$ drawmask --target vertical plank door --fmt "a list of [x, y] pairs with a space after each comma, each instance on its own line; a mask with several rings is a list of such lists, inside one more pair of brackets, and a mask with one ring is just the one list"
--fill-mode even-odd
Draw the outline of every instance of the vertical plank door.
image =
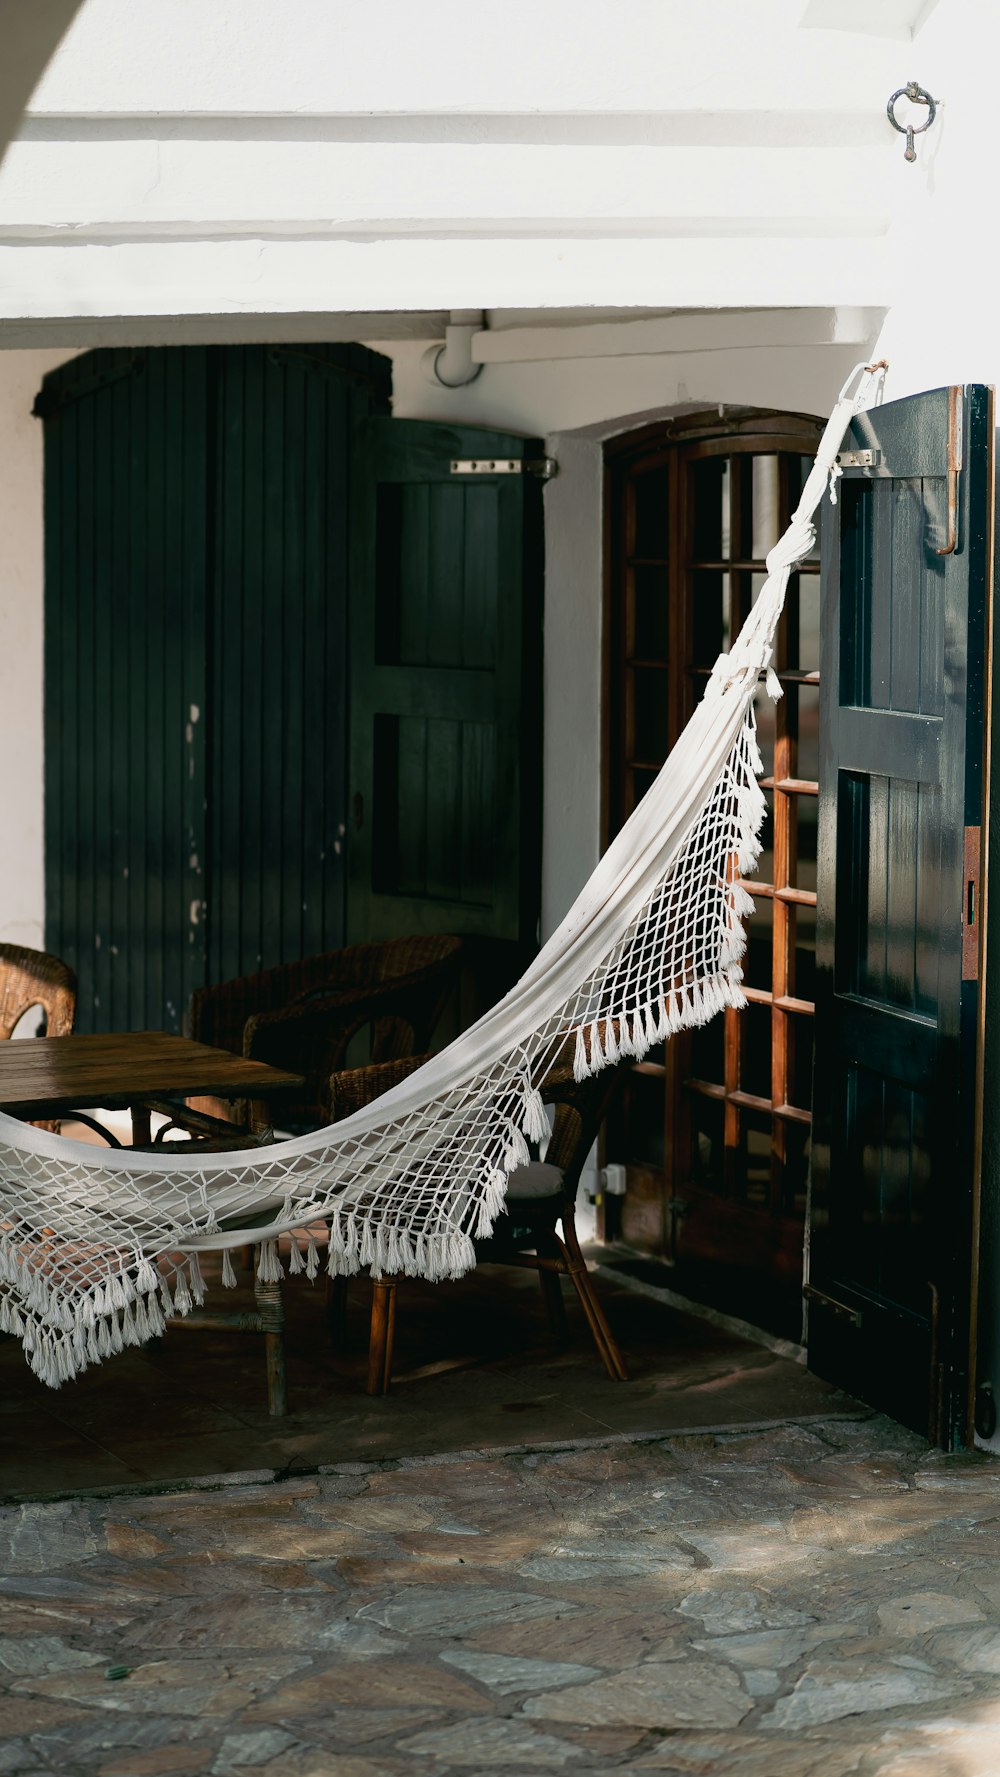
[[207, 841], [209, 876], [205, 890], [209, 981], [219, 981], [340, 946], [344, 942], [347, 802], [347, 618], [350, 531], [355, 482], [354, 440], [367, 414], [387, 407], [391, 373], [388, 361], [356, 345], [306, 345], [225, 347], [212, 364], [213, 504], [210, 628], [210, 695], [206, 738], [210, 792]]
[[34, 410], [44, 423], [45, 571], [44, 687], [46, 944], [76, 970], [79, 988], [77, 1027], [83, 1031], [157, 1027], [178, 1032], [189, 992], [205, 980], [205, 926], [198, 913], [203, 899], [205, 759], [200, 722], [206, 708], [210, 445], [206, 419], [209, 355], [203, 347], [178, 350], [98, 350], [74, 359], [47, 375]]
[[373, 418], [363, 429], [362, 469], [355, 521], [350, 619], [350, 798], [348, 848], [348, 930], [351, 941], [418, 932], [453, 932], [523, 950], [535, 944], [540, 890], [541, 722], [541, 482], [522, 465], [541, 456], [538, 441], [472, 428]]
[[820, 1373], [946, 1446], [967, 1435], [981, 1115], [977, 1067], [981, 1044], [980, 884], [975, 863], [984, 823], [984, 703], [987, 698], [992, 570], [993, 392], [974, 386], [932, 391], [859, 416], [846, 443], [838, 505], [824, 515], [817, 1013], [810, 1265], [808, 1288], [810, 1365]]

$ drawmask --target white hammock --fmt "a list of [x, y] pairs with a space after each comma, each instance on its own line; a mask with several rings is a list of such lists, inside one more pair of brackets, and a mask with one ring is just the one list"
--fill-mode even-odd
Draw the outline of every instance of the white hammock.
[[[781, 695], [770, 661], [790, 570], [814, 548], [813, 517], [852, 415], [882, 386], [879, 371], [859, 366], [865, 372], [853, 401], [842, 390], [789, 529], [767, 557], [768, 576], [741, 634], [713, 670], [703, 699], [652, 787], [609, 848], [569, 913], [516, 986], [496, 1008], [396, 1088], [341, 1123], [264, 1149], [212, 1155], [170, 1146], [161, 1155], [98, 1150], [0, 1115], [0, 1330], [18, 1335], [35, 1374], [54, 1387], [103, 1357], [162, 1332], [166, 1313], [185, 1312], [204, 1297], [198, 1253], [224, 1249], [223, 1280], [235, 1282], [228, 1249], [260, 1242], [259, 1277], [274, 1282], [281, 1276], [278, 1237], [324, 1221], [329, 1227], [328, 1269], [456, 1278], [475, 1265], [473, 1238], [487, 1234], [504, 1203], [507, 1176], [530, 1156], [526, 1142], [548, 1133], [537, 1086], [569, 1040], [580, 1078], [623, 1056], [639, 1056], [678, 1030], [702, 1024], [725, 1006], [742, 1007], [743, 920], [754, 904], [736, 878], [756, 866], [764, 810], [753, 700], [762, 671], [772, 698]], [[305, 1260], [293, 1239], [289, 1269], [316, 1276], [320, 1255], [310, 1239]]]

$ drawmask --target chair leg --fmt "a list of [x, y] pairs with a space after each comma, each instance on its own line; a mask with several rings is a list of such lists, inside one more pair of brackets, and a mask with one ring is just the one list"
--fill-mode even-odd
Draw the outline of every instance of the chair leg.
[[349, 1279], [346, 1275], [336, 1275], [327, 1279], [326, 1292], [326, 1306], [328, 1330], [331, 1344], [334, 1348], [342, 1347], [346, 1344]]
[[599, 1353], [611, 1379], [623, 1381], [628, 1380], [628, 1372], [624, 1360], [610, 1329], [595, 1291], [581, 1251], [571, 1205], [563, 1211], [563, 1246], [569, 1275], [578, 1295]]
[[568, 1335], [568, 1328], [561, 1284], [560, 1273], [542, 1264], [538, 1273], [550, 1328], [554, 1338], [561, 1342], [565, 1341]]
[[368, 1395], [385, 1395], [390, 1388], [395, 1317], [396, 1279], [374, 1279], [370, 1328], [367, 1391]]
[[287, 1393], [284, 1342], [284, 1315], [280, 1284], [264, 1282], [255, 1277], [255, 1292], [264, 1340], [269, 1414], [273, 1417], [284, 1417], [287, 1412]]

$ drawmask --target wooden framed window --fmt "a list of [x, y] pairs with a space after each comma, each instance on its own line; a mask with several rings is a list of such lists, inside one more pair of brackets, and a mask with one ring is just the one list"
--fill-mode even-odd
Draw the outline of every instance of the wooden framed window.
[[[748, 1009], [727, 1012], [702, 1030], [660, 1048], [632, 1069], [609, 1138], [609, 1157], [627, 1160], [629, 1181], [620, 1233], [632, 1244], [676, 1259], [717, 1262], [791, 1280], [800, 1278], [811, 1111], [815, 936], [819, 662], [819, 550], [791, 580], [777, 639], [776, 666], [786, 694], [775, 707], [761, 690], [757, 712], [768, 812], [759, 873], [747, 884], [756, 899], [745, 966]], [[794, 510], [822, 427], [803, 416], [754, 414], [721, 421], [701, 415], [613, 442], [607, 453], [608, 541], [606, 732], [606, 837], [610, 839], [647, 790], [698, 700], [717, 656], [737, 633], [766, 578], [766, 557]]]

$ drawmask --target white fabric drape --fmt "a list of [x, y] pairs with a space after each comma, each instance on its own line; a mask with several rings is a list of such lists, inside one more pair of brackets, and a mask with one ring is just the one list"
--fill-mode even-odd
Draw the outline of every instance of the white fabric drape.
[[[762, 672], [772, 695], [781, 695], [771, 667], [773, 640], [791, 570], [815, 545], [813, 519], [849, 422], [881, 380], [867, 368], [853, 401], [843, 393], [831, 417], [791, 526], [767, 558], [768, 577], [732, 650], [716, 662], [706, 693], [654, 784], [607, 851], [565, 919], [512, 991], [478, 1023], [399, 1086], [343, 1123], [260, 1150], [203, 1156], [176, 1143], [154, 1155], [94, 1149], [0, 1115], [0, 1329], [20, 1335], [29, 1364], [44, 1381], [56, 1386], [93, 1362], [162, 1331], [165, 1313], [187, 1310], [204, 1293], [197, 1253], [260, 1242], [260, 1276], [281, 1276], [278, 1236], [324, 1221], [330, 1229], [327, 1268], [456, 1277], [475, 1264], [473, 1239], [487, 1232], [503, 1204], [507, 1177], [546, 1127], [537, 1088], [556, 1055], [572, 1041], [579, 1077], [704, 1021], [726, 1005], [742, 1006], [743, 920], [753, 903], [737, 879], [756, 865], [763, 814], [753, 700]], [[304, 1261], [294, 1241], [289, 1268], [315, 1275], [321, 1258], [311, 1241]]]

